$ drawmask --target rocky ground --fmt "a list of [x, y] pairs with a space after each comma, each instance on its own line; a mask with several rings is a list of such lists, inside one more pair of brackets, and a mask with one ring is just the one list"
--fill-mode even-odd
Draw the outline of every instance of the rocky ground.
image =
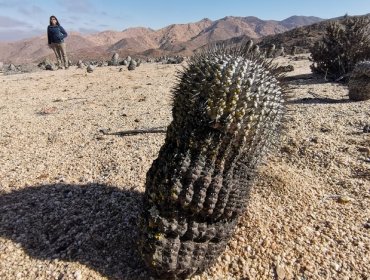
[[[140, 211], [146, 173], [164, 141], [164, 133], [142, 133], [119, 136], [115, 132], [142, 129], [165, 128], [171, 121], [171, 89], [174, 85], [176, 72], [181, 65], [143, 64], [134, 71], [118, 67], [98, 67], [91, 73], [73, 66], [68, 70], [49, 71], [12, 75], [0, 75], [0, 279], [8, 280], [15, 279], [149, 279], [149, 275], [136, 250], [137, 234], [137, 216]], [[370, 102], [349, 102], [347, 86], [312, 78], [309, 68], [310, 63], [304, 56], [300, 58], [286, 57], [278, 60], [282, 65], [291, 64], [296, 68], [289, 75], [290, 98], [287, 103], [287, 117], [279, 151], [271, 155], [261, 169], [246, 212], [241, 218], [235, 235], [215, 265], [194, 279], [370, 279], [370, 134], [363, 128], [370, 123]]]

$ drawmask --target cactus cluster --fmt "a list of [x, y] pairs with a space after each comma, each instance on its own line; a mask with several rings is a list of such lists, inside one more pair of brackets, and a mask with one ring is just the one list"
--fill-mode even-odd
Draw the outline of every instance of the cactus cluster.
[[281, 56], [285, 56], [285, 50], [283, 46], [281, 46], [278, 48], [276, 48], [275, 44], [270, 44], [265, 50], [265, 54], [266, 58], [275, 58]]
[[203, 270], [213, 263], [225, 248], [240, 215], [246, 205], [249, 191], [258, 165], [264, 152], [274, 143], [283, 113], [283, 102], [284, 90], [274, 66], [261, 55], [250, 42], [242, 47], [228, 49], [221, 47], [217, 47], [192, 57], [185, 69], [179, 75], [179, 81], [173, 92], [173, 121], [168, 127], [165, 142], [147, 174], [143, 210], [140, 221], [141, 231], [140, 248], [144, 261], [162, 278], [181, 279]]
[[370, 30], [370, 19], [367, 17], [352, 17], [346, 16], [343, 20], [339, 21], [339, 20], [331, 22], [326, 29], [324, 37], [315, 43], [310, 49], [312, 61], [311, 69], [313, 73], [321, 75], [330, 80], [339, 80], [348, 81], [348, 75], [354, 68], [356, 63], [363, 60], [370, 59], [370, 38], [369, 34]]

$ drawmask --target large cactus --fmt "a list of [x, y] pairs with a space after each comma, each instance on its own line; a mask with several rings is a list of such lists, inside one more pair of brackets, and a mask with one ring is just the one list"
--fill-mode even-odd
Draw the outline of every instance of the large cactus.
[[263, 153], [273, 142], [282, 117], [283, 107], [283, 91], [273, 65], [251, 49], [251, 43], [244, 47], [229, 49], [218, 47], [193, 57], [179, 77], [179, 82], [174, 91], [173, 120], [168, 128], [165, 142], [147, 174], [143, 213], [141, 217], [141, 234], [140, 247], [145, 262], [162, 278], [183, 278], [207, 268], [223, 251], [245, 205], [257, 165]]

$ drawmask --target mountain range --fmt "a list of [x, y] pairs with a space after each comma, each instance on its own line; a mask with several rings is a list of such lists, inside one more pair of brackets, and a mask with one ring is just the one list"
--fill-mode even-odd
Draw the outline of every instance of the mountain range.
[[[205, 18], [197, 22], [184, 24], [172, 24], [161, 29], [155, 30], [148, 28], [141, 27], [129, 28], [122, 31], [104, 31], [100, 33], [85, 35], [71, 31], [66, 39], [68, 53], [71, 60], [88, 59], [106, 59], [110, 57], [116, 52], [123, 56], [130, 55], [135, 56], [190, 55], [196, 50], [208, 44], [238, 37], [243, 37], [255, 40], [269, 36], [283, 33], [298, 27], [309, 25], [323, 21], [323, 19], [317, 17], [297, 16], [290, 17], [281, 21], [271, 20], [263, 20], [253, 16], [243, 17], [237, 17], [229, 16], [215, 21]], [[53, 58], [53, 54], [47, 45], [46, 34], [44, 35], [14, 42], [0, 42], [0, 61], [18, 64], [22, 63], [37, 62], [47, 58]]]

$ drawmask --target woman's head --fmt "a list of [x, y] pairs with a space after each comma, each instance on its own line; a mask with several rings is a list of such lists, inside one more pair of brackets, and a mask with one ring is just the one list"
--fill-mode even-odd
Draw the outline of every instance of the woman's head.
[[49, 21], [50, 25], [60, 25], [58, 19], [53, 15], [51, 16], [50, 17]]

